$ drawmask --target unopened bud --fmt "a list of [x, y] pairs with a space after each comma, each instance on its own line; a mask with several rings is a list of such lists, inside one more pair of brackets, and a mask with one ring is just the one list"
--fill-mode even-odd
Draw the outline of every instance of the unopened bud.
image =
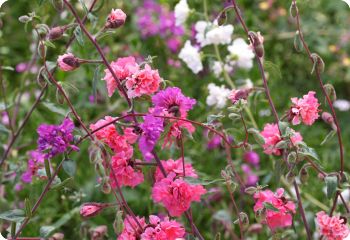
[[239, 222], [240, 221], [242, 225], [243, 228], [245, 228], [249, 226], [249, 219], [247, 214], [243, 212], [240, 212], [239, 215], [239, 220], [238, 218], [235, 222], [234, 220], [234, 224], [238, 224]]
[[252, 31], [251, 30], [248, 34], [252, 41], [253, 41], [252, 44], [255, 50], [257, 56], [260, 58], [264, 56], [264, 50], [263, 41], [263, 37], [259, 34], [261, 33], [256, 33]]
[[123, 217], [122, 219], [123, 213], [123, 211], [117, 211], [116, 216], [116, 217], [113, 224], [114, 231], [118, 237], [118, 235], [120, 235], [124, 227], [123, 222]]
[[312, 53], [311, 56], [313, 60], [313, 67], [311, 73], [312, 74], [313, 74], [315, 70], [319, 73], [320, 73], [324, 72], [325, 64], [323, 60], [318, 54], [314, 53]]
[[47, 48], [44, 43], [45, 42], [40, 41], [38, 45], [38, 54], [41, 58], [45, 58], [46, 56]]
[[255, 217], [258, 222], [261, 222], [265, 220], [267, 215], [267, 210], [264, 206], [264, 208], [257, 210], [255, 214]]
[[326, 123], [328, 124], [332, 124], [334, 123], [334, 119], [332, 115], [331, 114], [327, 112], [323, 112], [321, 118], [322, 116], [322, 120]]
[[245, 187], [245, 191], [244, 189], [245, 193], [246, 193], [250, 195], [252, 195], [256, 193], [257, 192], [257, 188], [255, 187], [247, 187], [246, 189]]
[[107, 19], [107, 21], [105, 25], [105, 28], [111, 28], [113, 29], [118, 28], [125, 24], [126, 19], [127, 15], [120, 9], [116, 9], [115, 11], [113, 8]]
[[57, 11], [62, 11], [64, 8], [64, 2], [61, 0], [52, 0], [52, 3], [55, 9], [59, 10]]
[[289, 171], [286, 176], [286, 180], [291, 184], [295, 181], [295, 175], [293, 171]]
[[287, 160], [289, 164], [294, 164], [295, 163], [297, 159], [297, 155], [296, 152], [290, 152], [287, 157]]
[[337, 99], [336, 92], [334, 86], [331, 84], [328, 83], [324, 85], [324, 89], [325, 89], [327, 95], [331, 100], [333, 102]]
[[104, 181], [102, 185], [102, 192], [106, 194], [109, 194], [111, 191], [111, 187], [109, 182], [108, 181]]
[[104, 237], [107, 233], [108, 228], [107, 227], [106, 225], [102, 225], [100, 226], [99, 226], [95, 228], [90, 231], [91, 235], [91, 240], [100, 240], [104, 239]]
[[302, 183], [306, 183], [309, 178], [309, 174], [307, 170], [307, 166], [303, 166], [305, 167], [302, 167], [299, 173], [299, 176], [300, 180]]
[[225, 24], [227, 20], [227, 16], [226, 11], [222, 11], [220, 15], [219, 15], [217, 19], [219, 27], [220, 26], [221, 26]]
[[68, 54], [60, 55], [57, 60], [58, 66], [62, 71], [72, 71], [76, 69], [80, 66], [79, 59], [74, 56], [73, 54], [69, 53]]
[[290, 15], [293, 19], [294, 18], [297, 16], [297, 12], [298, 10], [296, 4], [293, 2], [292, 1], [290, 8], [289, 9]]
[[24, 16], [20, 16], [18, 20], [23, 23], [26, 23], [30, 21], [31, 19], [32, 18], [26, 15], [22, 15]]
[[59, 26], [57, 27], [51, 28], [48, 35], [49, 40], [56, 40], [62, 37], [66, 29], [66, 27]]
[[99, 203], [91, 202], [89, 203], [85, 203], [81, 206], [80, 210], [80, 214], [81, 216], [86, 218], [91, 217], [93, 217], [97, 215], [104, 209], [110, 205], [103, 203]]
[[63, 240], [64, 238], [64, 234], [62, 233], [56, 233], [52, 235], [53, 236], [48, 239], [50, 240]]

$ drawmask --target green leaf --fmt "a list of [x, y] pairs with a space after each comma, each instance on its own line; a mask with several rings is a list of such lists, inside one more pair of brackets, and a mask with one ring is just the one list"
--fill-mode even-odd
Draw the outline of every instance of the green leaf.
[[66, 186], [72, 183], [73, 183], [73, 178], [71, 177], [69, 178], [68, 178], [61, 182], [51, 187], [50, 190], [60, 190], [64, 188]]
[[213, 216], [214, 219], [225, 222], [226, 223], [230, 223], [231, 221], [231, 217], [230, 213], [226, 210], [220, 210], [216, 212], [215, 213]]
[[82, 31], [80, 27], [81, 26], [77, 26], [74, 31], [74, 34], [80, 46], [81, 45], [83, 48], [84, 44], [84, 39]]
[[51, 41], [47, 40], [43, 42], [45, 43], [44, 44], [48, 47], [50, 47], [55, 49], [56, 47]]
[[320, 145], [322, 146], [323, 145], [329, 140], [337, 133], [335, 132], [337, 131], [333, 130], [329, 132], [321, 143]]
[[327, 198], [331, 199], [335, 193], [337, 189], [338, 181], [336, 176], [329, 176], [325, 177], [326, 186], [327, 190]]
[[263, 204], [266, 209], [271, 210], [275, 212], [279, 212], [279, 209], [278, 209], [272, 205], [272, 204], [268, 202], [264, 202]]
[[59, 107], [55, 104], [50, 102], [42, 102], [43, 105], [51, 111], [55, 113], [57, 113], [63, 116], [66, 116], [68, 112], [68, 111], [63, 109]]
[[300, 148], [298, 150], [298, 156], [304, 157], [308, 156], [318, 161], [319, 161], [319, 158], [315, 150], [314, 149], [307, 146], [306, 143], [302, 142], [298, 142], [298, 146], [300, 146]]
[[76, 172], [77, 166], [75, 161], [70, 159], [65, 159], [67, 160], [64, 160], [63, 164], [63, 168], [66, 173], [70, 176], [74, 176]]
[[46, 238], [47, 237], [55, 230], [55, 227], [53, 226], [42, 226], [40, 229], [40, 237]]
[[207, 124], [213, 124], [214, 122], [215, 121], [223, 118], [225, 116], [223, 115], [219, 113], [220, 114], [214, 115], [209, 115], [207, 118]]
[[95, 102], [96, 102], [97, 98], [97, 84], [100, 79], [101, 79], [100, 74], [100, 66], [98, 66], [95, 68], [92, 84], [93, 90], [93, 94]]
[[0, 214], [0, 219], [1, 219], [13, 222], [20, 222], [24, 220], [25, 216], [25, 212], [23, 210], [19, 209], [13, 209], [15, 210], [11, 210], [1, 213]]
[[247, 130], [248, 132], [248, 133], [252, 134], [256, 142], [260, 145], [261, 145], [265, 144], [265, 140], [258, 130], [254, 129], [255, 128], [251, 128]]
[[282, 76], [281, 72], [280, 67], [272, 62], [268, 61], [265, 61], [264, 63], [264, 67], [267, 73], [268, 71], [269, 75], [269, 78], [273, 80], [277, 80], [282, 78]]
[[28, 198], [26, 198], [25, 201], [25, 212], [26, 216], [30, 218], [31, 216], [32, 218], [31, 206], [30, 202]]
[[1, 66], [1, 68], [2, 70], [15, 71], [15, 69], [13, 67], [9, 66]]
[[4, 126], [4, 125], [0, 123], [0, 132], [7, 133], [11, 132]]
[[221, 179], [217, 179], [211, 180], [201, 179], [189, 177], [185, 177], [184, 180], [190, 184], [197, 185], [204, 185], [204, 186], [212, 184], [218, 182], [222, 182], [225, 180]]

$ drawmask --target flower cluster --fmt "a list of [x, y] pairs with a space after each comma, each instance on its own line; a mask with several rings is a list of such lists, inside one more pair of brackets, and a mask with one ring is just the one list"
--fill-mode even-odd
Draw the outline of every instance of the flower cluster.
[[226, 105], [227, 100], [230, 94], [230, 90], [226, 88], [225, 87], [224, 85], [218, 86], [213, 83], [210, 83], [208, 86], [209, 94], [207, 98], [206, 97], [206, 102], [208, 106], [214, 106], [217, 108], [221, 109], [225, 107]]
[[[123, 85], [125, 82], [125, 86], [129, 98], [139, 97], [143, 95], [149, 95], [154, 93], [158, 90], [161, 79], [158, 73], [158, 70], [153, 70], [147, 63], [142, 70], [140, 65], [136, 62], [135, 57], [128, 57], [120, 58], [110, 64], [114, 74], [111, 73], [109, 69], [105, 69], [105, 75], [103, 79], [106, 83], [108, 94], [110, 98], [118, 87], [118, 80], [120, 85]], [[115, 79], [113, 75], [115, 75], [118, 79]]]
[[315, 94], [317, 94], [313, 91], [309, 91], [307, 95], [305, 95], [300, 99], [296, 98], [292, 98], [291, 100], [293, 104], [288, 113], [289, 119], [292, 123], [294, 125], [301, 124], [301, 120], [305, 125], [312, 125], [319, 117], [319, 112], [320, 110], [318, 108], [320, 105], [317, 98], [315, 98]]
[[181, 36], [185, 33], [182, 27], [176, 24], [174, 12], [168, 10], [168, 9], [152, 0], [145, 0], [142, 6], [138, 7], [136, 12], [137, 20], [137, 24], [143, 38], [146, 38], [154, 36], [160, 36], [165, 40], [168, 47], [172, 52], [177, 52], [181, 44]]
[[101, 119], [94, 124], [89, 125], [91, 130], [96, 131], [95, 136], [106, 144], [114, 151], [114, 155], [111, 160], [111, 164], [112, 168], [110, 174], [111, 186], [115, 188], [117, 186], [116, 180], [120, 186], [129, 186], [134, 187], [138, 185], [144, 181], [144, 177], [141, 170], [134, 166], [135, 162], [140, 162], [137, 160], [132, 160], [133, 152], [133, 148], [131, 144], [133, 144], [137, 141], [138, 137], [133, 128], [124, 128], [122, 135], [118, 132], [113, 124], [106, 126], [105, 125], [109, 123], [113, 122], [114, 118], [106, 115], [105, 119]]
[[132, 239], [151, 240], [157, 239], [158, 240], [175, 240], [184, 237], [185, 233], [185, 229], [181, 224], [174, 220], [171, 220], [167, 217], [161, 219], [160, 217], [153, 215], [149, 215], [149, 224], [146, 224], [144, 217], [140, 218], [141, 217], [135, 217], [139, 224], [141, 225], [142, 229], [140, 230], [138, 225], [132, 217], [128, 215], [124, 221], [124, 227], [122, 233], [118, 236], [118, 240], [128, 240]]
[[176, 173], [171, 172], [164, 178], [154, 184], [152, 191], [152, 199], [157, 203], [162, 203], [169, 212], [170, 216], [180, 216], [186, 211], [190, 208], [191, 203], [194, 201], [199, 202], [202, 195], [206, 193], [206, 191], [203, 186], [199, 185], [192, 185], [180, 178], [176, 178]]
[[[182, 159], [174, 160], [170, 159], [166, 161], [161, 161], [161, 163], [167, 175], [171, 173], [177, 174], [175, 175], [178, 176], [184, 177], [183, 172], [184, 170], [187, 177], [198, 178], [198, 176], [195, 170], [190, 163], [185, 163], [184, 169], [183, 166]], [[165, 178], [159, 167], [157, 167], [155, 174], [155, 180], [158, 181], [159, 181]]]
[[[263, 132], [262, 130], [261, 134], [266, 142], [263, 144], [264, 151], [265, 153], [270, 155], [272, 154], [278, 156], [282, 154], [282, 149], [277, 148], [276, 145], [283, 140], [280, 134], [279, 129], [277, 124], [266, 124], [264, 127]], [[292, 143], [293, 144], [297, 144], [297, 143], [302, 141], [303, 139], [299, 132], [296, 132], [292, 129], [293, 135], [290, 139]]]
[[350, 232], [349, 228], [346, 223], [346, 220], [338, 216], [334, 216], [330, 217], [323, 211], [316, 213], [316, 218], [319, 229], [320, 234], [326, 238], [326, 240], [342, 240], [346, 238], [349, 234]]
[[29, 158], [27, 166], [27, 170], [22, 174], [21, 179], [23, 182], [28, 183], [32, 182], [32, 178], [37, 175], [39, 169], [42, 169], [44, 166], [44, 159], [45, 161], [44, 153], [43, 155], [39, 150], [29, 151]]
[[[292, 225], [292, 216], [295, 212], [295, 205], [293, 201], [287, 200], [284, 196], [284, 189], [280, 188], [274, 193], [270, 190], [259, 191], [254, 194], [254, 198], [256, 202], [254, 208], [255, 213], [258, 215], [265, 211], [266, 211], [261, 222], [267, 224], [272, 231], [278, 228], [288, 227]], [[272, 206], [267, 208], [267, 205]]]

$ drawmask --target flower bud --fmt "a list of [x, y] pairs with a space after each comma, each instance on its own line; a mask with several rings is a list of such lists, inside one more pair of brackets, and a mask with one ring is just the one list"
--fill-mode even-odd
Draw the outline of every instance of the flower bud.
[[116, 9], [115, 11], [113, 8], [107, 19], [107, 21], [105, 25], [105, 28], [109, 28], [113, 29], [121, 27], [123, 25], [124, 25], [127, 15], [120, 9]]
[[61, 0], [52, 0], [52, 3], [55, 9], [59, 10], [57, 11], [62, 11], [64, 8], [64, 2]]
[[46, 56], [47, 48], [44, 43], [45, 42], [40, 41], [38, 45], [38, 54], [41, 58], [45, 58]]
[[[111, 187], [109, 182], [107, 181], [103, 181], [102, 188], [102, 192], [106, 194], [109, 194], [111, 191]], [[106, 179], [108, 178], [107, 176]]]
[[295, 175], [293, 171], [289, 171], [286, 176], [286, 180], [291, 184], [295, 181]]
[[258, 222], [261, 222], [265, 220], [267, 215], [267, 210], [264, 206], [264, 208], [257, 210], [255, 214], [255, 217]]
[[258, 154], [254, 151], [249, 151], [245, 153], [243, 157], [245, 161], [251, 164], [256, 167], [259, 167], [260, 158]]
[[220, 15], [219, 15], [217, 19], [219, 27], [220, 26], [221, 26], [225, 24], [227, 20], [227, 16], [226, 11], [222, 11]]
[[289, 164], [293, 164], [295, 163], [297, 159], [297, 155], [296, 152], [292, 151], [294, 152], [290, 152], [287, 157], [287, 160]]
[[244, 192], [250, 195], [252, 195], [256, 193], [257, 192], [257, 188], [255, 187], [248, 187], [246, 188], [245, 188]]
[[245, 228], [249, 226], [249, 219], [247, 214], [243, 212], [240, 212], [239, 215], [239, 220], [238, 218], [235, 222], [234, 220], [234, 224], [238, 224], [240, 220], [244, 229]]
[[59, 68], [63, 71], [72, 71], [76, 69], [80, 66], [79, 59], [74, 56], [73, 54], [69, 53], [67, 54], [61, 55], [59, 56], [57, 61]]
[[107, 230], [108, 230], [106, 225], [102, 225], [100, 226], [99, 226], [95, 228], [90, 231], [91, 235], [91, 240], [101, 240], [105, 238], [103, 237], [107, 234]]
[[302, 183], [306, 183], [309, 178], [309, 174], [307, 170], [307, 166], [303, 166], [305, 167], [302, 167], [299, 173], [299, 176], [300, 180]]
[[261, 224], [257, 223], [258, 224], [253, 224], [248, 228], [248, 232], [255, 233], [259, 233], [263, 230], [263, 226]]
[[257, 33], [251, 31], [247, 34], [249, 34], [249, 36], [253, 42], [252, 43], [254, 50], [255, 48], [256, 55], [260, 58], [264, 56], [264, 49], [263, 42], [263, 38], [259, 32]]
[[27, 23], [27, 22], [31, 21], [32, 18], [26, 15], [22, 15], [24, 16], [20, 16], [18, 20], [23, 23]]
[[62, 233], [56, 233], [52, 235], [53, 236], [48, 239], [50, 240], [63, 240], [64, 238], [64, 234]]
[[313, 74], [315, 70], [319, 73], [320, 73], [324, 72], [325, 64], [322, 58], [316, 53], [312, 53], [311, 55], [314, 65], [313, 63], [313, 67], [311, 73], [312, 74]]
[[62, 37], [66, 29], [66, 27], [59, 26], [57, 27], [51, 28], [49, 31], [48, 36], [49, 40], [56, 40]]
[[97, 215], [104, 209], [109, 206], [107, 205], [109, 204], [99, 203], [91, 202], [89, 203], [85, 203], [81, 206], [80, 211], [80, 215], [83, 217], [87, 218], [89, 217], [93, 217]]

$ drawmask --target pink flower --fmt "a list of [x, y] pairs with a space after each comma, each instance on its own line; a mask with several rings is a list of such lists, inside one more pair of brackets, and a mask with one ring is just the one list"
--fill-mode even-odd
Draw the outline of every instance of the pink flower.
[[152, 70], [150, 66], [146, 64], [144, 69], [138, 71], [129, 78], [126, 82], [126, 87], [128, 91], [128, 96], [131, 98], [139, 97], [146, 94], [146, 95], [150, 95], [154, 93], [158, 90], [161, 79], [159, 75], [158, 70]]
[[256, 212], [265, 208], [265, 204], [269, 204], [273, 206], [276, 210], [267, 209], [266, 216], [265, 220], [263, 218], [263, 223], [267, 224], [272, 231], [278, 228], [288, 227], [292, 225], [292, 216], [295, 212], [295, 206], [294, 202], [288, 200], [283, 196], [284, 192], [284, 188], [278, 188], [275, 194], [270, 190], [260, 191], [254, 194], [254, 198], [256, 202], [254, 207], [254, 211]]
[[162, 220], [159, 217], [152, 215], [149, 218], [150, 224], [146, 228], [142, 234], [141, 236], [141, 240], [176, 240], [176, 239], [184, 237], [185, 233], [185, 230], [183, 226], [179, 223], [173, 220], [169, 220], [168, 216], [166, 218]]
[[112, 9], [112, 10], [107, 19], [107, 22], [105, 26], [107, 28], [117, 28], [121, 26], [125, 23], [127, 15], [120, 9]]
[[305, 125], [311, 125], [319, 118], [319, 114], [318, 114], [320, 110], [317, 108], [321, 105], [318, 103], [318, 99], [313, 95], [317, 94], [313, 91], [309, 91], [307, 95], [304, 95], [302, 99], [292, 98], [291, 99], [291, 100], [293, 104], [291, 108], [288, 113], [289, 117], [289, 119], [292, 123], [294, 125], [300, 124], [301, 120]]
[[[135, 240], [139, 239], [139, 234], [140, 230], [138, 225], [135, 221], [134, 218], [128, 215], [127, 215], [124, 220], [124, 227], [122, 233], [118, 236], [117, 240]], [[135, 216], [137, 220], [140, 224], [142, 228], [145, 228], [147, 225], [144, 217], [141, 218], [137, 216]]]
[[247, 99], [249, 95], [252, 90], [253, 89], [248, 88], [246, 89], [237, 89], [239, 90], [234, 89], [231, 91], [229, 96], [227, 97], [233, 102], [231, 103], [236, 104], [240, 99], [247, 100]]
[[[261, 134], [263, 137], [265, 141], [264, 146], [263, 144], [264, 152], [267, 154], [273, 154], [278, 156], [281, 155], [282, 151], [281, 149], [276, 148], [276, 144], [278, 144], [282, 139], [279, 132], [278, 125], [276, 124], [266, 124]], [[295, 144], [302, 141], [303, 139], [299, 132], [295, 132], [293, 129], [294, 134], [291, 138], [292, 143]]]
[[345, 220], [338, 216], [334, 216], [330, 217], [323, 211], [316, 213], [317, 219], [317, 221], [320, 233], [322, 236], [326, 237], [326, 240], [342, 240], [344, 239], [348, 236], [350, 232]]
[[[166, 161], [161, 161], [162, 164], [167, 174], [171, 173], [171, 172], [176, 174], [176, 176], [180, 176], [183, 177], [183, 167], [182, 160], [180, 157], [180, 159], [173, 161], [175, 160], [170, 159]], [[192, 164], [188, 163], [185, 163], [185, 173], [187, 177], [198, 178], [198, 176], [196, 173], [195, 169], [193, 169]], [[164, 176], [161, 171], [159, 167], [158, 166], [155, 172], [155, 179], [157, 182], [164, 178]]]
[[68, 54], [61, 55], [58, 57], [57, 62], [59, 68], [63, 71], [72, 71], [76, 69], [80, 66], [79, 59], [75, 57], [72, 53], [66, 53]]
[[138, 185], [144, 181], [144, 176], [141, 170], [134, 167], [132, 162], [131, 161], [130, 156], [127, 156], [125, 152], [119, 152], [118, 154], [112, 157], [112, 164], [111, 164], [113, 169], [110, 173], [111, 186], [115, 188], [116, 187], [116, 183], [113, 176], [113, 173], [114, 172], [116, 178], [120, 186], [127, 186], [134, 187]]
[[152, 190], [152, 197], [155, 203], [162, 203], [169, 212], [170, 216], [181, 216], [182, 213], [188, 210], [190, 206], [193, 201], [199, 202], [202, 195], [206, 193], [206, 190], [200, 185], [191, 185], [183, 180], [181, 179], [175, 179], [176, 175], [175, 173], [170, 173], [167, 177], [155, 183]]
[[[191, 134], [195, 131], [195, 127], [190, 123], [185, 121], [172, 119], [169, 119], [169, 123], [167, 124], [171, 124], [171, 126], [164, 140], [163, 147], [171, 147], [171, 146], [175, 140], [180, 138], [183, 130], [184, 130]], [[171, 114], [163, 114], [168, 116]]]
[[136, 142], [139, 136], [140, 135], [136, 134], [134, 128], [129, 127], [124, 129], [124, 135], [126, 139], [129, 142], [127, 143], [134, 144]]
[[[118, 58], [117, 61], [113, 61], [110, 65], [119, 81], [121, 82], [125, 80], [126, 78], [131, 77], [131, 75], [135, 73], [139, 70], [139, 66], [136, 62], [134, 57], [130, 56], [131, 57]], [[118, 85], [116, 81], [113, 76], [109, 70], [110, 69], [105, 69], [105, 75], [103, 79], [104, 80], [106, 81], [107, 86], [108, 96], [111, 97], [116, 89], [117, 89]]]

